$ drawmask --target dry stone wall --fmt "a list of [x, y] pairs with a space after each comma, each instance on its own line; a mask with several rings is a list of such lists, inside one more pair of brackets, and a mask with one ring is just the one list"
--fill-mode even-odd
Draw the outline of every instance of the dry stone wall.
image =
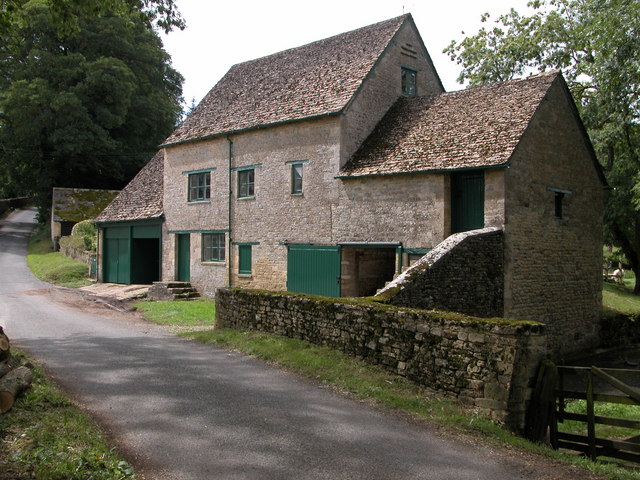
[[442, 242], [379, 293], [380, 298], [394, 305], [417, 308], [435, 308], [484, 317], [503, 316], [504, 279], [503, 262], [503, 237], [501, 229], [494, 227], [459, 233], [452, 235]]
[[372, 302], [309, 296], [297, 294], [238, 289], [219, 289], [216, 294], [217, 326], [264, 331], [332, 347], [406, 377], [419, 384], [475, 406], [517, 431], [524, 427], [525, 409], [530, 393], [531, 382], [540, 359], [545, 355], [546, 341], [541, 324], [534, 322], [517, 322], [500, 319], [487, 320], [453, 313], [400, 308]]

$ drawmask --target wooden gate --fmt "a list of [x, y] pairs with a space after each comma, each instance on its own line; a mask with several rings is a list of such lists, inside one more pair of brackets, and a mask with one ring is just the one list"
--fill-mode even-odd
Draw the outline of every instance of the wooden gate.
[[[532, 400], [527, 432], [530, 439], [540, 441], [548, 429], [550, 443], [554, 449], [563, 448], [582, 452], [594, 461], [600, 455], [640, 463], [640, 435], [636, 435], [640, 429], [640, 414], [634, 419], [596, 415], [596, 406], [600, 403], [635, 405], [640, 413], [640, 370], [571, 366], [555, 366], [549, 361], [545, 361], [540, 372]], [[607, 438], [596, 431], [598, 425], [621, 427], [623, 431], [636, 430], [635, 434], [626, 438]], [[562, 432], [562, 425], [566, 419], [585, 424], [586, 434]], [[586, 404], [585, 411], [579, 413], [566, 411], [567, 401], [584, 400]]]

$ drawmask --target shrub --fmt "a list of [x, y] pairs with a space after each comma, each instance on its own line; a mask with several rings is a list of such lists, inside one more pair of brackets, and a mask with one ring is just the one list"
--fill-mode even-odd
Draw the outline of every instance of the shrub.
[[82, 239], [84, 246], [84, 250], [92, 252], [96, 252], [97, 244], [97, 230], [93, 222], [93, 219], [83, 220], [84, 221], [79, 222], [73, 227], [71, 235], [73, 237], [79, 237]]

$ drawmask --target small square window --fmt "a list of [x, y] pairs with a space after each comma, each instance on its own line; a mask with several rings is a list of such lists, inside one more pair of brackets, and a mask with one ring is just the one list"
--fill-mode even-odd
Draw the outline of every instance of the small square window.
[[293, 164], [291, 171], [291, 194], [297, 194], [302, 193], [303, 177], [303, 164]]
[[406, 68], [402, 68], [401, 75], [402, 95], [408, 97], [415, 97], [417, 94], [417, 72], [414, 70]]
[[239, 274], [252, 274], [252, 245], [239, 245]]
[[254, 196], [254, 187], [255, 169], [249, 169], [245, 170], [238, 171], [238, 197], [250, 197]]
[[197, 201], [201, 201], [210, 199], [210, 172], [204, 172], [200, 173], [189, 174], [188, 179], [188, 202]]
[[225, 261], [225, 233], [202, 233], [202, 262], [221, 262]]

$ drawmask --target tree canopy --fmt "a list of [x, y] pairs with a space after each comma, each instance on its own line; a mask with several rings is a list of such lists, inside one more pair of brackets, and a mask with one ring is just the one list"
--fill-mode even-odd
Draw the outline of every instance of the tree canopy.
[[[173, 0], [154, 1], [155, 11], [143, 11], [138, 8], [153, 2], [106, 0], [102, 2], [83, 2], [79, 0], [9, 0], [17, 9], [11, 10], [11, 21], [2, 18], [0, 54], [2, 65], [0, 72], [0, 195], [11, 196], [30, 194], [35, 196], [42, 215], [48, 210], [52, 187], [122, 188], [156, 151], [158, 145], [173, 129], [181, 113], [182, 77], [173, 68], [152, 23], [162, 9]], [[99, 15], [94, 14], [95, 5], [100, 5]], [[86, 4], [94, 7], [79, 8]]]
[[[621, 247], [636, 274], [636, 279], [640, 277], [640, 3], [636, 0], [535, 0], [528, 3], [534, 13], [530, 15], [521, 15], [513, 9], [500, 17], [490, 27], [490, 17], [486, 13], [482, 19], [488, 25], [475, 35], [450, 44], [444, 51], [463, 68], [458, 81], [475, 85], [505, 80], [533, 72], [554, 69], [562, 70], [578, 107], [608, 181], [611, 188], [605, 215], [605, 240]], [[634, 292], [640, 293], [640, 280]]]

